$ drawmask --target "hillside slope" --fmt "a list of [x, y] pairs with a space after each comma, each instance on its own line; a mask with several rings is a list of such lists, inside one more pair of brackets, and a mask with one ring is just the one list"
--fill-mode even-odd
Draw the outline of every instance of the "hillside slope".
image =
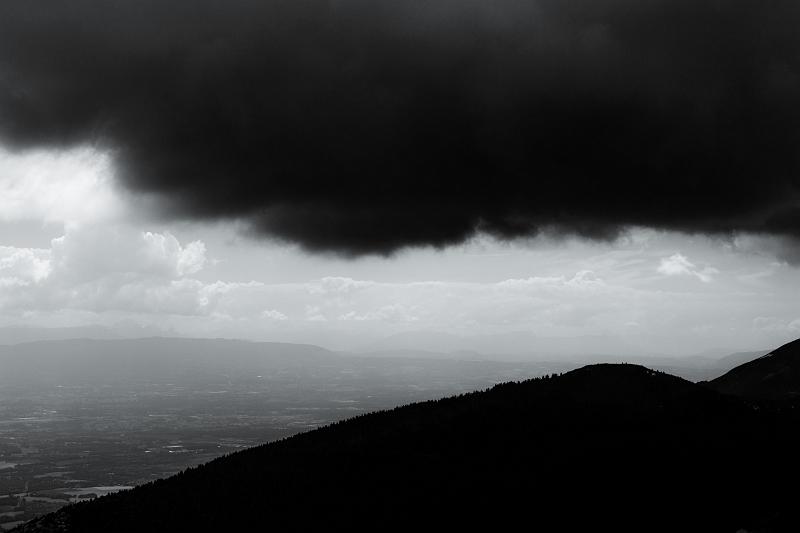
[[743, 401], [678, 378], [634, 365], [593, 365], [558, 376], [496, 386], [488, 391], [417, 404], [360, 417], [212, 461], [171, 478], [66, 508], [21, 527], [19, 532], [268, 531], [325, 529], [392, 530], [424, 527], [508, 527], [522, 520], [532, 530], [723, 531], [791, 531], [793, 495], [781, 490], [780, 480], [793, 479], [800, 471], [795, 451], [800, 442], [795, 423], [779, 413], [766, 413]]
[[763, 356], [736, 367], [723, 375], [709, 382], [709, 386], [722, 393], [765, 399], [790, 399], [800, 397], [800, 338], [783, 346]]

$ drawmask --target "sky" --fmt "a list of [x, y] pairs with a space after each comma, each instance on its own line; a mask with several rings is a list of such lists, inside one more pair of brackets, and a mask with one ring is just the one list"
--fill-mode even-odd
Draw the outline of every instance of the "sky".
[[586, 350], [615, 349], [671, 354], [770, 348], [800, 336], [800, 156], [800, 60], [797, 55], [799, 10], [793, 2], [682, 0], [478, 1], [298, 0], [293, 2], [116, 0], [37, 3], [9, 0], [0, 5], [0, 325], [62, 326], [135, 324], [171, 334], [308, 342], [339, 349], [366, 348], [379, 339], [406, 332], [433, 331], [468, 337], [526, 332], [535, 337], [586, 338]]

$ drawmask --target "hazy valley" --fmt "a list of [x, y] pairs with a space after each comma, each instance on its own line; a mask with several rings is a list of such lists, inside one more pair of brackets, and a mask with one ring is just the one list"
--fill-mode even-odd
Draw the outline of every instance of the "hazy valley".
[[[275, 440], [361, 414], [482, 389], [498, 384], [571, 370], [603, 356], [591, 356], [584, 360], [511, 362], [481, 360], [478, 353], [440, 353], [398, 349], [364, 354], [335, 353], [315, 346], [218, 340], [148, 338], [144, 339], [71, 339], [44, 341], [0, 347], [0, 524], [6, 529], [66, 505], [169, 476], [188, 467], [201, 464], [225, 454]], [[717, 359], [702, 357], [635, 360], [698, 380], [718, 376], [741, 359], [754, 359], [760, 353], [745, 353]]]
[[312, 346], [187, 339], [99, 340], [70, 339], [0, 347], [0, 526], [7, 528], [55, 509], [67, 503], [102, 495], [113, 488], [128, 487], [161, 478], [231, 452], [287, 436], [359, 414], [478, 389], [511, 380], [517, 380], [573, 367], [567, 363], [509, 363], [431, 358], [429, 354], [397, 356], [344, 355]]

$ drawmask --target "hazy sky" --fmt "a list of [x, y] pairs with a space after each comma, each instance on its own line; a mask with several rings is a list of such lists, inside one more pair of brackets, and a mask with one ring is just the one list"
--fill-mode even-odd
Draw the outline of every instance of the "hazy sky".
[[134, 323], [190, 335], [305, 341], [350, 348], [399, 331], [431, 330], [467, 335], [526, 331], [541, 336], [609, 336], [645, 350], [672, 353], [769, 347], [800, 336], [800, 157], [800, 61], [797, 50], [800, 13], [793, 2], [685, 0], [478, 1], [300, 0], [292, 2], [118, 0], [39, 4], [9, 0], [0, 5], [0, 323], [50, 326]]

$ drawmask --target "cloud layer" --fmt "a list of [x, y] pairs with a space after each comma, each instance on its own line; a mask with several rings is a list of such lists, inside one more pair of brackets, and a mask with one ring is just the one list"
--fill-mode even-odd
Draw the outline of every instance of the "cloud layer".
[[503, 238], [534, 234], [545, 229], [605, 239], [632, 225], [708, 233], [756, 232], [793, 238], [800, 236], [800, 33], [800, 8], [795, 1], [718, 0], [426, 0], [304, 0], [246, 1], [74, 0], [70, 2], [7, 0], [0, 5], [0, 141], [11, 149], [92, 145], [113, 155], [120, 181], [131, 190], [163, 198], [165, 216], [244, 219], [254, 232], [296, 242], [308, 249], [348, 254], [387, 253], [407, 245], [442, 245], [462, 241], [477, 229]]
[[[339, 270], [328, 258], [312, 258], [279, 247], [269, 256], [246, 255], [248, 265], [254, 256], [264, 258], [257, 276], [224, 267], [234, 256], [216, 255], [228, 249], [223, 240], [202, 241], [178, 231], [147, 231], [125, 224], [69, 225], [65, 233], [43, 248], [0, 246], [0, 325], [115, 325], [124, 322], [152, 332], [158, 328], [189, 336], [226, 337], [316, 343], [341, 350], [360, 347], [386, 336], [417, 332], [501, 336], [506, 344], [492, 348], [499, 352], [526, 352], [533, 337], [583, 338], [589, 350], [614, 352], [599, 340], [626, 342], [627, 349], [688, 353], [723, 346], [739, 349], [776, 345], [795, 336], [800, 326], [797, 303], [800, 293], [800, 271], [763, 256], [738, 254], [725, 244], [660, 235], [641, 235], [613, 250], [578, 240], [548, 249], [488, 241], [464, 251], [406, 253], [391, 261], [376, 259], [370, 269], [362, 273], [275, 277], [288, 252], [304, 263], [318, 261], [333, 272]], [[447, 266], [437, 273], [431, 272], [424, 254]], [[357, 263], [339, 261], [347, 270]]]

